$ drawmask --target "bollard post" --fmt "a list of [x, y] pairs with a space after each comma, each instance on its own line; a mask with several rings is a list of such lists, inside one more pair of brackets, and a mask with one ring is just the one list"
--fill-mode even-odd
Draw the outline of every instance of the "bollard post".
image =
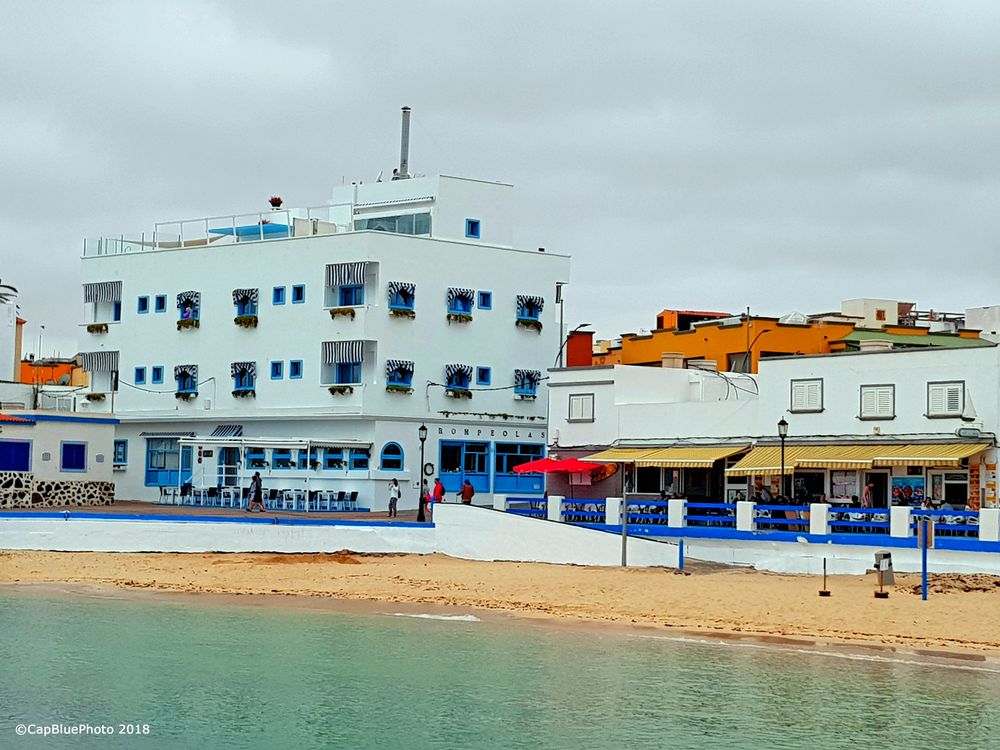
[[493, 509], [501, 511], [507, 511], [507, 502], [508, 496], [500, 494], [494, 494], [493, 499]]
[[907, 538], [912, 536], [912, 509], [907, 506], [892, 506], [890, 509], [890, 536], [897, 537]]
[[621, 521], [621, 508], [622, 498], [612, 497], [614, 498], [606, 498], [605, 505], [606, 513], [605, 524], [611, 526], [618, 525]]
[[678, 570], [683, 571], [684, 570], [685, 558], [685, 543], [682, 538], [679, 543], [679, 559]]
[[819, 535], [824, 536], [829, 534], [829, 525], [830, 505], [825, 503], [810, 503], [809, 532], [812, 535]]
[[738, 501], [736, 504], [736, 529], [739, 531], [745, 531], [752, 532], [756, 531], [756, 521], [755, 514], [756, 504], [752, 501]]
[[683, 528], [687, 526], [686, 507], [686, 500], [682, 498], [672, 498], [668, 500], [668, 527], [675, 528]]
[[549, 496], [547, 500], [547, 520], [561, 522], [563, 519], [563, 496]]

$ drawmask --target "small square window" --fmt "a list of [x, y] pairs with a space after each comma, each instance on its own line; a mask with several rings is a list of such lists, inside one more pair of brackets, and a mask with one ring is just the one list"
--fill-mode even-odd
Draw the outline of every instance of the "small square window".
[[163, 384], [164, 367], [162, 366], [153, 366], [151, 369], [151, 384]]
[[492, 292], [486, 291], [478, 291], [478, 305], [479, 309], [492, 309]]
[[166, 295], [156, 295], [155, 300], [155, 304], [154, 311], [157, 313], [164, 313], [167, 308], [167, 300]]
[[139, 385], [145, 384], [146, 380], [146, 367], [136, 367], [134, 370], [134, 384]]
[[594, 394], [589, 393], [587, 394], [571, 394], [569, 397], [568, 422], [594, 422]]
[[279, 380], [283, 378], [283, 361], [271, 361], [271, 380]]
[[289, 379], [302, 379], [303, 364], [302, 360], [291, 360], [289, 363]]
[[353, 306], [360, 306], [364, 304], [364, 285], [344, 285], [339, 287], [339, 305], [344, 307]]
[[305, 302], [305, 285], [293, 285], [292, 288], [291, 300], [292, 304], [301, 304]]
[[274, 305], [281, 305], [285, 304], [285, 287], [281, 286], [282, 287], [274, 287], [272, 294], [272, 301]]
[[122, 305], [121, 301], [115, 301], [113, 304], [113, 309], [112, 320], [115, 322], [119, 322], [121, 319], [121, 313]]
[[477, 372], [476, 381], [477, 385], [491, 385], [491, 368], [487, 367], [478, 367], [476, 371]]
[[369, 467], [369, 457], [368, 453], [360, 449], [351, 449], [350, 454], [350, 468], [356, 470], [367, 470]]
[[82, 472], [86, 471], [87, 465], [86, 459], [87, 449], [87, 444], [80, 442], [63, 442], [61, 445], [61, 459], [60, 470], [66, 472]]
[[791, 380], [791, 387], [790, 411], [794, 413], [823, 412], [823, 379], [810, 379], [808, 380]]
[[113, 465], [116, 466], [123, 466], [127, 464], [128, 446], [128, 441], [124, 439], [116, 439], [114, 442]]
[[466, 227], [465, 234], [466, 238], [480, 239], [480, 229], [481, 227], [480, 220], [476, 219], [466, 219]]
[[145, 314], [149, 312], [149, 296], [139, 296], [138, 299], [137, 312], [140, 314]]

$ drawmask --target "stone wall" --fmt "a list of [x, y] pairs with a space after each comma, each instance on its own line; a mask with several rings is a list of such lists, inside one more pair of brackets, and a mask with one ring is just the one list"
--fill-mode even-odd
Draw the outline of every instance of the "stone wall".
[[115, 482], [83, 480], [36, 480], [33, 474], [22, 472], [0, 472], [0, 508], [39, 508], [43, 507], [111, 505], [114, 501]]

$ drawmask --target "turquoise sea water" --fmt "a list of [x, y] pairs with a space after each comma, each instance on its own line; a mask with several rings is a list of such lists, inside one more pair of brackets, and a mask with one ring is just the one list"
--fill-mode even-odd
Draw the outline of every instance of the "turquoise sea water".
[[[413, 748], [656, 748], [754, 750], [852, 748], [1000, 748], [1000, 674], [993, 671], [956, 669], [720, 643], [703, 643], [583, 630], [548, 629], [514, 623], [446, 621], [277, 606], [260, 607], [186, 599], [138, 600], [71, 594], [0, 591], [0, 748], [72, 747], [77, 748]], [[149, 736], [17, 737], [16, 724], [149, 724]]]

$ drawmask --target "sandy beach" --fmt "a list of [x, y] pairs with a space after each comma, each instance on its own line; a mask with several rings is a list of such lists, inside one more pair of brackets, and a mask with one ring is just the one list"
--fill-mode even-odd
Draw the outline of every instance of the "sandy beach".
[[994, 624], [1000, 617], [1000, 579], [987, 576], [933, 576], [930, 600], [920, 600], [918, 575], [898, 576], [887, 601], [873, 598], [874, 576], [830, 577], [831, 598], [818, 597], [821, 579], [696, 564], [683, 574], [661, 569], [619, 569], [523, 563], [477, 562], [432, 555], [367, 555], [345, 552], [327, 555], [4, 552], [0, 554], [0, 584], [87, 584], [136, 590], [244, 595], [296, 595], [357, 602], [405, 603], [498, 612], [559, 621], [649, 627], [664, 633], [688, 633], [804, 644], [850, 644], [924, 654], [1000, 659], [1000, 637]]

